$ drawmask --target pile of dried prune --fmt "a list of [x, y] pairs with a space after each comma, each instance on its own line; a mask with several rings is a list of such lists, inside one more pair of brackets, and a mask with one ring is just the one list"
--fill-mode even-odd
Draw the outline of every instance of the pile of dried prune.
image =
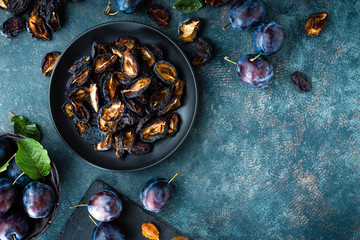
[[163, 52], [159, 46], [148, 46], [139, 42], [133, 37], [120, 37], [109, 44], [93, 43], [91, 55], [83, 57], [74, 62], [68, 71], [72, 74], [67, 83], [67, 100], [63, 105], [63, 112], [74, 121], [75, 128], [85, 142], [93, 144], [96, 151], [105, 151], [113, 148], [118, 157], [123, 157], [126, 152], [137, 155], [145, 154], [151, 151], [153, 142], [168, 136], [173, 136], [178, 131], [180, 119], [176, 111], [181, 105], [181, 98], [184, 92], [185, 81], [181, 80], [175, 65], [165, 60]]

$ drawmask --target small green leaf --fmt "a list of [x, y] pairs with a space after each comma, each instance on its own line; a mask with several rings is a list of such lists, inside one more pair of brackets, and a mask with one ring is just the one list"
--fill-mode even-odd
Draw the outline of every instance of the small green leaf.
[[16, 133], [18, 133], [30, 138], [32, 138], [38, 141], [40, 141], [41, 137], [41, 134], [35, 123], [34, 123], [30, 121], [26, 118], [22, 116], [18, 116], [16, 115], [11, 118], [11, 122], [15, 123], [14, 124], [13, 126], [15, 134]]
[[9, 166], [9, 163], [7, 162], [2, 166], [0, 168], [0, 173], [6, 171], [8, 166]]
[[203, 5], [203, 1], [201, 0], [178, 0], [173, 6], [174, 9], [181, 12], [186, 13], [191, 13], [196, 11], [200, 9]]
[[17, 141], [18, 149], [15, 157], [16, 163], [21, 169], [24, 173], [28, 175], [31, 179], [36, 180], [48, 175], [50, 172], [50, 159], [47, 152], [40, 143], [30, 138], [22, 139]]

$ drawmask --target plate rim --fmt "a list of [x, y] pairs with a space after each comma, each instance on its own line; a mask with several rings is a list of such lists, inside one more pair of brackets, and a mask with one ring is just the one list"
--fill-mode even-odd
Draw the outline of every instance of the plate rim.
[[[122, 172], [130, 172], [143, 170], [149, 168], [158, 164], [162, 162], [173, 154], [183, 143], [187, 138], [192, 128], [196, 118], [198, 110], [198, 90], [196, 78], [194, 71], [187, 57], [181, 48], [169, 37], [164, 33], [154, 27], [147, 24], [142, 23], [135, 21], [120, 20], [118, 21], [111, 21], [99, 24], [92, 27], [86, 30], [79, 34], [63, 49], [59, 58], [55, 65], [52, 73], [50, 77], [49, 91], [48, 96], [49, 103], [49, 108], [52, 122], [55, 128], [57, 133], [68, 148], [79, 157], [91, 165], [104, 170]], [[156, 32], [165, 38], [172, 43], [185, 59], [188, 67], [193, 78], [195, 95], [194, 112], [190, 122], [189, 128], [186, 131], [184, 136], [171, 151], [162, 158], [151, 164], [141, 167], [130, 169], [112, 169], [99, 166], [89, 161], [78, 154], [65, 140], [61, 134], [56, 124], [54, 119], [51, 101], [51, 91], [54, 80], [53, 79], [53, 75], [56, 69], [59, 62], [65, 53], [78, 39], [92, 31], [108, 25], [115, 25], [120, 23], [124, 24], [128, 23], [137, 24], [141, 26], [146, 27]]]

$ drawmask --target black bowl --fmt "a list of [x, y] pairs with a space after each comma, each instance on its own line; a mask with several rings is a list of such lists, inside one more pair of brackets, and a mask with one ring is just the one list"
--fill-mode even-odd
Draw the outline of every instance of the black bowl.
[[[54, 191], [55, 195], [55, 203], [53, 208], [51, 212], [47, 217], [40, 219], [36, 219], [28, 218], [29, 225], [29, 229], [28, 233], [23, 240], [34, 240], [41, 236], [48, 228], [58, 214], [60, 203], [61, 193], [60, 182], [58, 172], [56, 167], [53, 161], [51, 161], [51, 170], [49, 175], [44, 178], [44, 182], [52, 187]], [[14, 149], [17, 149], [17, 143], [16, 145], [17, 140], [22, 139], [27, 137], [22, 135], [9, 132], [0, 132], [0, 137], [8, 140], [14, 145]], [[18, 211], [23, 208], [22, 201], [19, 201], [16, 206]], [[6, 173], [0, 173], [0, 177], [4, 177]], [[22, 197], [18, 199], [22, 200]], [[43, 180], [38, 180], [41, 181]]]
[[[142, 169], [153, 165], [165, 159], [175, 151], [187, 136], [194, 121], [197, 110], [197, 103], [198, 99], [196, 81], [191, 65], [182, 51], [170, 38], [154, 28], [140, 23], [123, 21], [125, 22], [111, 22], [99, 25], [85, 32], [72, 41], [69, 46], [65, 49], [60, 57], [52, 74], [49, 95], [50, 108], [54, 124], [59, 134], [67, 145], [71, 149], [78, 155], [90, 163], [101, 168], [113, 170], [127, 171]], [[102, 152], [95, 151], [93, 146], [83, 141], [75, 129], [73, 121], [66, 116], [62, 111], [62, 106], [68, 97], [65, 96], [66, 88], [66, 83], [71, 74], [67, 71], [76, 60], [86, 55], [90, 55], [92, 43], [95, 41], [99, 43], [110, 43], [121, 36], [128, 36], [137, 38], [142, 43], [150, 45], [157, 44], [165, 51], [165, 59], [174, 64], [179, 73], [179, 77], [186, 81], [186, 87], [184, 95], [182, 99], [182, 106], [177, 111], [181, 121], [179, 131], [175, 136], [171, 137], [155, 142], [153, 151], [142, 156], [138, 156], [127, 154], [124, 159], [117, 158], [113, 150]]]

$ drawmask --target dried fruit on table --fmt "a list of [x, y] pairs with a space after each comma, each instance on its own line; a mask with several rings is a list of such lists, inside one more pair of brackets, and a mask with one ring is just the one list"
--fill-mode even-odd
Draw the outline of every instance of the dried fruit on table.
[[132, 79], [137, 77], [140, 71], [138, 62], [135, 56], [128, 50], [126, 50], [123, 55], [123, 57], [121, 63], [121, 67], [123, 75], [128, 78]]
[[159, 240], [159, 231], [158, 229], [153, 223], [150, 222], [142, 224], [142, 232], [143, 236], [149, 239], [154, 240]]
[[91, 60], [89, 56], [86, 56], [81, 58], [76, 61], [75, 62], [69, 69], [68, 72], [73, 73], [71, 74], [75, 74], [77, 73], [82, 69], [85, 67], [89, 66], [91, 62]]
[[198, 56], [195, 56], [191, 63], [192, 65], [197, 67], [202, 66], [207, 63], [209, 59], [207, 58], [202, 57]]
[[181, 40], [188, 42], [193, 42], [196, 38], [201, 26], [201, 19], [193, 19], [195, 18], [184, 21], [184, 22], [181, 23], [178, 30], [178, 38]]
[[311, 82], [310, 84], [309, 80], [300, 72], [297, 71], [293, 73], [291, 77], [291, 80], [294, 87], [298, 92], [310, 92], [312, 89]]
[[140, 131], [140, 137], [144, 142], [148, 142], [151, 143], [155, 141], [165, 137], [168, 130], [168, 125], [166, 121], [162, 119], [157, 119], [148, 125]]
[[178, 114], [174, 112], [168, 116], [166, 120], [168, 124], [169, 127], [168, 128], [167, 134], [168, 136], [172, 136], [174, 135], [178, 132], [179, 120], [179, 116]]
[[34, 37], [40, 39], [50, 40], [50, 33], [47, 28], [46, 24], [44, 23], [43, 19], [36, 16], [33, 16], [29, 18], [27, 22], [27, 26], [29, 31], [32, 35]]
[[146, 77], [141, 77], [143, 78], [140, 78], [133, 84], [126, 89], [121, 91], [121, 92], [125, 97], [130, 98], [134, 98], [139, 96], [148, 88], [151, 83], [151, 79]]
[[11, 17], [4, 22], [2, 28], [2, 33], [9, 38], [15, 37], [16, 36], [20, 33], [26, 29], [26, 22], [23, 18], [19, 17]]
[[213, 49], [211, 43], [209, 39], [204, 37], [199, 37], [194, 44], [195, 56], [194, 60], [192, 61], [192, 65], [196, 66], [200, 66], [205, 64], [205, 63], [209, 61], [213, 54]]
[[161, 27], [166, 26], [168, 25], [170, 17], [169, 13], [163, 6], [159, 5], [154, 5], [147, 8], [146, 12], [149, 17], [159, 26]]
[[164, 61], [158, 61], [154, 66], [154, 71], [157, 77], [165, 83], [169, 85], [172, 85], [176, 83], [178, 79], [178, 73], [176, 69], [170, 62]]
[[50, 52], [46, 54], [42, 60], [42, 64], [41, 66], [43, 75], [46, 76], [50, 76], [52, 73], [56, 63], [61, 54], [60, 52]]
[[218, 7], [226, 4], [231, 0], [205, 0], [205, 3], [213, 7]]
[[115, 102], [110, 102], [105, 105], [100, 109], [99, 116], [104, 120], [108, 122], [119, 122], [124, 112], [125, 106], [121, 101], [113, 101]]
[[310, 36], [315, 37], [321, 34], [324, 30], [328, 22], [328, 13], [324, 12], [322, 13], [317, 13], [312, 15], [308, 20], [304, 27], [307, 36]]
[[7, 4], [8, 4], [8, 0], [0, 0], [0, 8], [6, 10], [8, 9]]
[[116, 63], [118, 58], [116, 55], [108, 54], [103, 54], [105, 55], [100, 55], [95, 59], [94, 64], [94, 72], [98, 74], [104, 72]]
[[29, 5], [33, 2], [30, 0], [8, 0], [7, 7], [9, 12], [15, 16], [19, 16], [26, 12], [26, 10], [31, 6]]
[[43, 18], [41, 19], [45, 19], [47, 25], [55, 32], [61, 28], [63, 24], [64, 20], [64, 9], [65, 9], [61, 1], [59, 0], [42, 0], [37, 6], [37, 16]]

